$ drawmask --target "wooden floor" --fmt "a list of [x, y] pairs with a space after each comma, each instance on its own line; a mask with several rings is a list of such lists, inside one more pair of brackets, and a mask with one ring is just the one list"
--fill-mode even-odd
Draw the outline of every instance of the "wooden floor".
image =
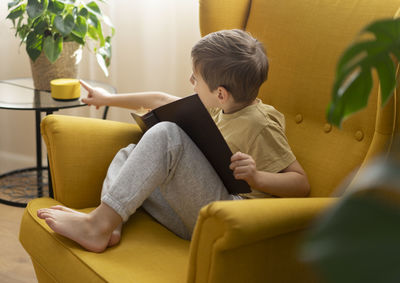
[[25, 251], [19, 242], [18, 238], [19, 236], [19, 227], [24, 208], [13, 207], [0, 204], [0, 281], [3, 283], [24, 283], [37, 282], [29, 255]]

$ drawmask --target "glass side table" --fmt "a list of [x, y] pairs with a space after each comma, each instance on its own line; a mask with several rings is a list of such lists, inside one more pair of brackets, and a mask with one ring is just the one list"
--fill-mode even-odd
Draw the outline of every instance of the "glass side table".
[[[0, 203], [24, 208], [30, 199], [47, 195], [53, 197], [51, 182], [51, 178], [48, 166], [43, 166], [42, 161], [42, 145], [40, 129], [41, 113], [48, 115], [61, 109], [73, 108], [87, 106], [78, 99], [70, 101], [59, 101], [52, 98], [50, 92], [34, 90], [32, 78], [19, 78], [21, 79], [4, 80], [0, 81], [0, 109], [17, 110], [26, 110], [35, 111], [36, 151], [36, 166], [34, 167], [20, 169], [8, 172], [0, 175]], [[97, 82], [88, 80], [87, 82], [93, 86], [97, 87], [101, 87], [112, 93], [116, 92], [115, 88], [107, 84]], [[106, 119], [108, 107], [106, 107], [102, 119]], [[81, 88], [82, 94], [86, 92]]]

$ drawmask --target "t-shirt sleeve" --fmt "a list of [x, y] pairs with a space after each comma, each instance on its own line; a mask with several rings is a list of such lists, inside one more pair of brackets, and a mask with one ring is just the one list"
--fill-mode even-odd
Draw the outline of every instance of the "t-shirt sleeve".
[[279, 172], [286, 168], [297, 159], [292, 152], [287, 140], [284, 130], [277, 122], [272, 122], [265, 126], [251, 144], [249, 149], [250, 154], [255, 160], [258, 170], [274, 173]]

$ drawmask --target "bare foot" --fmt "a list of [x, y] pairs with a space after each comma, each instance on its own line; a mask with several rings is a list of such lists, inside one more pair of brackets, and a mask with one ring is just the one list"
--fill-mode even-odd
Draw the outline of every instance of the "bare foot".
[[109, 244], [113, 232], [121, 222], [122, 219], [113, 211], [109, 211], [111, 208], [107, 206], [104, 212], [104, 205], [102, 204], [89, 214], [78, 212], [61, 206], [47, 209], [39, 209], [37, 212], [38, 217], [45, 220], [46, 222], [53, 231], [76, 242], [86, 249], [93, 252], [101, 252], [105, 250]]
[[112, 232], [109, 243], [108, 242], [108, 247], [111, 247], [116, 245], [120, 242], [121, 236], [122, 227], [122, 223], [120, 224], [119, 224], [117, 228]]
[[[108, 247], [111, 247], [116, 245], [120, 242], [122, 229], [122, 223], [118, 225], [118, 227], [112, 232], [108, 245]], [[56, 206], [51, 207], [51, 209], [61, 210], [67, 212], [79, 214], [85, 214], [77, 211], [64, 206], [58, 205]]]
[[60, 205], [58, 205], [50, 207], [50, 209], [60, 210], [63, 211], [72, 213], [81, 214], [85, 214], [82, 212], [80, 212], [64, 206]]

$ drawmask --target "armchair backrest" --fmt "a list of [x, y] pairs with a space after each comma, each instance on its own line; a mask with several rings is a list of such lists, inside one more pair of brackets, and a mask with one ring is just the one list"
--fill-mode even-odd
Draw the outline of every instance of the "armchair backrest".
[[327, 123], [325, 116], [327, 106], [330, 100], [336, 65], [341, 54], [364, 26], [376, 19], [394, 17], [400, 5], [399, 0], [339, 0], [312, 1], [286, 0], [232, 0], [228, 1], [200, 0], [200, 26], [202, 35], [222, 29], [240, 28], [248, 31], [265, 44], [270, 63], [270, 71], [268, 80], [262, 87], [259, 95], [265, 103], [272, 105], [286, 116], [286, 131], [289, 142], [296, 156], [308, 174], [312, 189], [311, 196], [329, 196], [345, 177], [376, 154], [389, 150], [388, 145], [398, 129], [399, 110], [398, 89], [383, 109], [378, 102], [380, 94], [376, 78], [367, 110], [361, 111], [344, 122], [342, 129], [338, 129]]

